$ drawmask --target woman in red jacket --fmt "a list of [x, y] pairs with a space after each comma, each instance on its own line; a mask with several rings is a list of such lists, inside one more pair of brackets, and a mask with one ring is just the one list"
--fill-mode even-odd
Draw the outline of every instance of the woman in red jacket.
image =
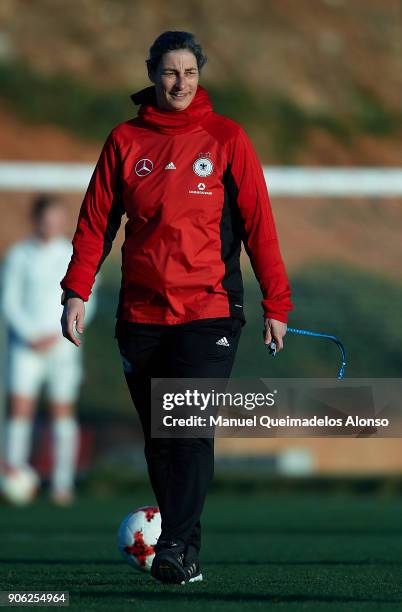
[[289, 284], [281, 255], [262, 169], [251, 144], [243, 129], [232, 120], [214, 113], [207, 92], [199, 84], [199, 74], [207, 59], [191, 33], [165, 31], [152, 45], [147, 63], [149, 77], [153, 85], [132, 96], [134, 103], [140, 105], [138, 116], [115, 127], [106, 141], [82, 205], [73, 242], [74, 252], [62, 283], [64, 308], [62, 324], [64, 336], [79, 347], [80, 341], [73, 331], [74, 322], [78, 332], [83, 333], [84, 303], [88, 299], [95, 277], [109, 251], [124, 213], [127, 217], [122, 255], [122, 281], [117, 315], [116, 332], [126, 379], [143, 427], [146, 457], [151, 482], [161, 511], [162, 529], [152, 567], [152, 575], [163, 582], [182, 582], [202, 579], [198, 556], [200, 548], [200, 516], [213, 469], [213, 438], [167, 439], [152, 438], [150, 420], [150, 378], [226, 378], [230, 375], [244, 319], [242, 278], [240, 268], [241, 242], [245, 246], [263, 294], [264, 343], [275, 341], [278, 350], [282, 350], [288, 312], [291, 308]]

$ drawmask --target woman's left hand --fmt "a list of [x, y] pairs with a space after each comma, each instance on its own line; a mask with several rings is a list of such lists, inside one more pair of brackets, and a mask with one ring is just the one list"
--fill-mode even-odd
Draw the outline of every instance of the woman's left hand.
[[264, 318], [264, 328], [263, 332], [264, 342], [268, 346], [273, 340], [276, 345], [276, 353], [283, 349], [283, 339], [286, 334], [287, 330], [287, 324], [277, 320], [270, 318]]

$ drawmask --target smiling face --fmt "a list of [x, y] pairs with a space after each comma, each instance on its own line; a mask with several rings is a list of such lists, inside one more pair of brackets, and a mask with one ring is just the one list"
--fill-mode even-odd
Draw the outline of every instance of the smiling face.
[[164, 110], [177, 111], [186, 109], [192, 101], [195, 95], [197, 89], [199, 78], [199, 74], [196, 58], [193, 53], [187, 50], [181, 49], [180, 50], [170, 51], [163, 55], [155, 72], [149, 72], [149, 76], [151, 80], [155, 85], [157, 101], [158, 107]]

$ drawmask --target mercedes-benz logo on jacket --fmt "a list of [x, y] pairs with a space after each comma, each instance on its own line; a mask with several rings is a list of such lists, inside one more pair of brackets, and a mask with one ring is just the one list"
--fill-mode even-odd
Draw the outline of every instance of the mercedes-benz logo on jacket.
[[145, 176], [149, 174], [153, 169], [153, 163], [150, 159], [143, 158], [138, 161], [135, 166], [135, 171], [138, 176]]

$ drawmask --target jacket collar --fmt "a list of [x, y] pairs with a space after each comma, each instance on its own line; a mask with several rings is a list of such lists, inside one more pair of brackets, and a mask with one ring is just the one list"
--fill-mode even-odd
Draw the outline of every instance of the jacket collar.
[[158, 131], [166, 133], [184, 132], [198, 124], [212, 111], [212, 104], [207, 92], [203, 87], [198, 86], [195, 96], [191, 103], [185, 110], [179, 111], [169, 111], [160, 109], [157, 105], [156, 101], [155, 86], [150, 86], [130, 96], [135, 105], [140, 105], [138, 116], [139, 119], [148, 126]]

